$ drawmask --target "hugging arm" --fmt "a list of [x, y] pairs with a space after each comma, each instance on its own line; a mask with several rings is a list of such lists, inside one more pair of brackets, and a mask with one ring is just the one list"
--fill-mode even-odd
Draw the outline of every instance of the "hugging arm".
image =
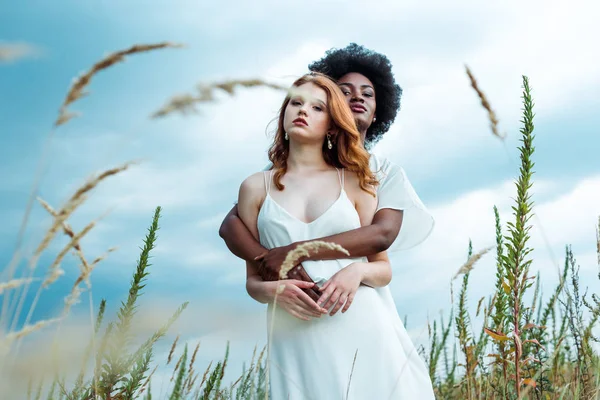
[[253, 262], [256, 257], [268, 250], [261, 245], [241, 219], [238, 214], [238, 206], [236, 203], [224, 219], [220, 227], [219, 232], [220, 237], [224, 240], [227, 246], [232, 253], [238, 257], [249, 262]]
[[[238, 205], [234, 205], [223, 221], [219, 230], [219, 234], [233, 254], [247, 262], [247, 268], [251, 267], [255, 270], [257, 277], [269, 281], [273, 281], [279, 279], [279, 273], [280, 267], [287, 254], [283, 254], [280, 263], [274, 268], [268, 268], [266, 264], [262, 261], [256, 261], [257, 256], [269, 251], [262, 246], [240, 217], [238, 213]], [[288, 272], [288, 278], [312, 283], [313, 281], [300, 264]], [[302, 288], [315, 302], [321, 294], [317, 287]]]
[[[378, 210], [374, 215], [371, 223], [356, 229], [338, 234], [316, 239], [338, 244], [349, 251], [351, 257], [356, 257], [371, 256], [384, 251], [388, 249], [397, 237], [401, 227], [403, 218], [403, 211], [389, 208]], [[265, 269], [271, 271], [278, 271], [287, 253], [303, 242], [295, 242], [287, 246], [284, 246], [265, 251], [260, 258]], [[324, 249], [315, 254], [311, 254], [307, 257], [298, 260], [298, 264], [305, 261], [312, 260], [327, 260], [331, 259], [348, 258], [345, 254], [336, 250]]]

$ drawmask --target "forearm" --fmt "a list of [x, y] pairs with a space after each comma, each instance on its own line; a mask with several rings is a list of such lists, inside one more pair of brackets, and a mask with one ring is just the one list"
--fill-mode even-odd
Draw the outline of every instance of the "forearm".
[[224, 241], [231, 252], [238, 257], [247, 261], [252, 261], [258, 256], [267, 250], [257, 241], [241, 219], [238, 217], [236, 207], [234, 207], [224, 220], [219, 230], [219, 234]]
[[[353, 230], [330, 236], [317, 239], [338, 244], [348, 251], [351, 257], [359, 257], [370, 256], [379, 253], [388, 249], [396, 238], [399, 232], [402, 223], [403, 215], [403, 211], [399, 210], [385, 209], [376, 213], [371, 224]], [[348, 257], [344, 253], [334, 250], [320, 250], [318, 254], [311, 254], [307, 260], [321, 260], [345, 258]]]
[[247, 279], [246, 285], [246, 289], [249, 295], [255, 300], [259, 302], [264, 304], [268, 303], [272, 301], [274, 295], [272, 286], [273, 282], [267, 282], [263, 281], [258, 277], [252, 277]]
[[[351, 257], [360, 257], [367, 256], [384, 251], [384, 239], [381, 227], [374, 225], [370, 225], [342, 233], [317, 239], [323, 241], [336, 243], [348, 251]], [[325, 249], [314, 255], [309, 256], [311, 260], [321, 260], [345, 258], [348, 256], [341, 252], [335, 250]]]
[[387, 261], [375, 261], [371, 262], [361, 262], [353, 263], [352, 267], [359, 269], [362, 278], [360, 283], [372, 287], [382, 287], [387, 285], [391, 282], [392, 274], [390, 263]]

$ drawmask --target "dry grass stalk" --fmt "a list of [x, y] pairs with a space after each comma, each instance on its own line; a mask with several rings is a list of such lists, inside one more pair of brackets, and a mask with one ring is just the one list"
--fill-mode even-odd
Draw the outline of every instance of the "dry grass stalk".
[[39, 49], [33, 45], [26, 43], [5, 43], [0, 45], [0, 63], [5, 63], [14, 62], [26, 58], [37, 55], [39, 53]]
[[68, 111], [67, 107], [74, 102], [88, 94], [84, 90], [89, 84], [93, 76], [100, 71], [108, 68], [116, 64], [125, 60], [125, 56], [152, 51], [154, 50], [168, 48], [179, 48], [183, 45], [167, 42], [143, 45], [134, 45], [127, 49], [111, 53], [96, 63], [87, 71], [74, 80], [64, 101], [59, 110], [59, 116], [55, 122], [55, 126], [60, 126], [77, 115]]
[[64, 227], [64, 223], [73, 212], [87, 199], [85, 195], [95, 188], [100, 182], [109, 177], [115, 175], [128, 169], [132, 165], [137, 163], [133, 161], [121, 166], [106, 170], [98, 175], [90, 178], [78, 189], [58, 212], [53, 210], [47, 203], [43, 202], [42, 205], [55, 216], [53, 223], [44, 237], [36, 249], [30, 265], [33, 270], [41, 253], [46, 249], [61, 227]]
[[487, 247], [475, 254], [470, 257], [469, 258], [459, 269], [453, 278], [454, 279], [456, 279], [459, 275], [468, 273], [473, 269], [476, 262], [484, 255], [492, 249], [494, 248], [492, 247]]
[[[62, 249], [48, 269], [47, 277], [40, 286], [32, 303], [24, 324], [28, 324], [31, 318], [40, 296], [43, 289], [55, 282], [58, 278], [64, 274], [64, 270], [60, 269], [60, 264], [70, 249], [73, 247], [95, 226], [99, 219], [89, 224], [80, 232], [71, 238], [70, 242]], [[63, 316], [66, 316], [72, 305], [77, 302], [81, 292], [78, 288], [78, 282], [73, 288], [71, 294], [67, 297]], [[21, 311], [27, 291], [25, 291], [20, 300], [15, 314], [13, 318], [13, 329]], [[91, 272], [91, 270], [82, 272], [82, 279], [86, 279]]]
[[77, 251], [80, 258], [85, 265], [82, 264], [82, 269], [80, 274], [76, 280], [73, 285], [70, 293], [65, 300], [65, 307], [62, 313], [66, 316], [69, 313], [70, 309], [73, 305], [78, 303], [83, 290], [79, 287], [80, 283], [85, 282], [88, 290], [91, 289], [91, 285], [90, 278], [92, 272], [97, 264], [108, 256], [108, 254], [116, 250], [116, 248], [110, 248], [107, 252], [93, 261], [92, 264], [88, 265], [83, 254], [81, 250]]
[[[79, 243], [77, 243], [73, 246], [76, 253], [82, 263], [82, 271], [89, 270], [90, 267], [80, 247]], [[58, 213], [45, 201], [38, 196], [37, 200], [54, 218], [58, 218]], [[71, 226], [67, 222], [63, 220], [62, 222], [63, 232], [72, 239], [76, 236]]]
[[46, 279], [42, 284], [42, 288], [46, 288], [55, 281], [58, 277], [56, 272], [59, 268], [61, 262], [71, 248], [78, 244], [81, 239], [94, 228], [97, 222], [96, 220], [90, 223], [80, 232], [73, 237], [70, 241], [61, 251], [57, 256], [54, 261], [49, 268], [48, 275]]
[[171, 362], [173, 354], [175, 350], [179, 339], [179, 335], [177, 335], [171, 347], [170, 351], [168, 355], [167, 365]]
[[185, 94], [174, 96], [161, 108], [152, 114], [150, 118], [155, 118], [164, 117], [174, 112], [179, 112], [185, 115], [192, 113], [196, 113], [195, 104], [217, 101], [215, 94], [216, 90], [223, 90], [231, 96], [235, 94], [235, 88], [239, 86], [247, 88], [262, 86], [278, 90], [288, 90], [285, 87], [258, 79], [249, 79], [247, 80], [233, 80], [205, 85], [207, 84], [199, 84], [197, 88], [198, 95]]
[[296, 264], [299, 259], [310, 256], [310, 252], [318, 253], [319, 249], [328, 249], [338, 251], [348, 256], [349, 256], [349, 252], [341, 246], [332, 242], [316, 241], [311, 241], [299, 245], [293, 250], [288, 253], [281, 267], [280, 274], [280, 279], [286, 279], [288, 273]]
[[350, 398], [349, 397], [350, 384], [351, 384], [353, 372], [355, 367], [355, 364], [357, 356], [358, 348], [355, 352], [354, 356], [351, 370], [348, 383], [346, 394], [346, 399]]
[[[88, 289], [91, 288], [91, 284], [90, 279], [91, 273], [100, 261], [104, 260], [112, 252], [116, 251], [116, 247], [107, 249], [109, 250], [101, 256], [97, 257], [92, 263], [87, 266], [82, 265], [82, 269], [80, 274], [74, 283], [73, 288], [77, 287], [80, 283], [85, 282]], [[85, 259], [82, 252], [80, 258]]]
[[493, 134], [502, 140], [504, 140], [507, 134], [500, 134], [498, 130], [498, 120], [495, 113], [491, 107], [490, 103], [485, 95], [479, 87], [476, 79], [472, 73], [468, 66], [465, 66], [467, 74], [470, 80], [471, 84], [473, 88], [477, 93], [481, 101], [482, 106], [488, 111], [488, 117], [490, 121], [490, 126]]
[[192, 376], [193, 366], [200, 346], [200, 342], [198, 342], [195, 348], [191, 359], [190, 362], [188, 370], [188, 375]]
[[179, 369], [179, 365], [180, 366], [183, 359], [184, 354], [182, 354], [178, 360], [174, 368], [173, 374], [170, 380], [170, 382], [172, 382]]
[[207, 378], [209, 372], [212, 365], [213, 361], [210, 361], [209, 365], [208, 366], [203, 375], [202, 381], [201, 382], [199, 386], [200, 387], [202, 387], [204, 384]]
[[43, 320], [36, 323], [32, 325], [25, 325], [21, 330], [7, 334], [5, 337], [5, 342], [9, 345], [15, 340], [20, 339], [28, 335], [49, 325], [60, 321], [63, 318], [55, 318], [53, 319]]
[[28, 284], [38, 279], [30, 278], [22, 279], [14, 279], [7, 282], [1, 283], [0, 284], [0, 294], [1, 294], [6, 290], [17, 288], [26, 284]]
[[140, 394], [144, 393], [145, 390], [149, 383], [151, 378], [154, 374], [156, 371], [158, 367], [158, 365], [156, 365], [151, 373], [150, 373], [145, 381], [141, 387], [139, 392]]

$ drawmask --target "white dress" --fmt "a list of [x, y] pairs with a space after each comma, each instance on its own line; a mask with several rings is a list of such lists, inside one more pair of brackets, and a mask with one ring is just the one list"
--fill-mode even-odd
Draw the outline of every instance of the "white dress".
[[[272, 333], [269, 339], [269, 362], [271, 399], [275, 400], [323, 399], [327, 400], [348, 399], [353, 400], [374, 399], [431, 400], [435, 398], [426, 365], [418, 354], [399, 317], [389, 287], [376, 288], [360, 285], [352, 305], [345, 314], [340, 312], [333, 316], [326, 315], [309, 321], [299, 320], [281, 309], [270, 304], [268, 308], [267, 331]], [[267, 194], [258, 216], [258, 228], [261, 244], [267, 248], [283, 246], [293, 242], [313, 239], [348, 231], [361, 226], [358, 214], [343, 187], [343, 177], [339, 183], [341, 188], [339, 197], [320, 217], [309, 223], [301, 221], [292, 215], [272, 199], [269, 193], [271, 184], [270, 173], [265, 172]], [[366, 258], [303, 262], [303, 266], [314, 281], [321, 285], [339, 270], [356, 261], [366, 261]]]

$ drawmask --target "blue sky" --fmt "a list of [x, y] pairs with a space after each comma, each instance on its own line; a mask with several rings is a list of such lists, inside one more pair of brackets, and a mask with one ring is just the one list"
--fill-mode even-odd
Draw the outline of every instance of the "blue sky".
[[[8, 263], [41, 151], [72, 79], [107, 53], [141, 43], [168, 41], [186, 43], [186, 49], [170, 49], [134, 56], [95, 77], [89, 88], [91, 95], [71, 107], [84, 115], [56, 131], [50, 146], [51, 162], [38, 194], [56, 207], [92, 173], [137, 158], [145, 161], [102, 185], [70, 221], [77, 230], [109, 209], [109, 213], [81, 244], [91, 259], [113, 246], [120, 246], [93, 274], [93, 299], [107, 298], [112, 311], [124, 297], [142, 240], [156, 205], [164, 207], [160, 233], [144, 301], [149, 305], [192, 302], [176, 331], [211, 344], [202, 355], [207, 360], [221, 355], [226, 340], [230, 337], [237, 362], [250, 357], [252, 346], [264, 339], [262, 308], [244, 293], [244, 264], [229, 253], [217, 233], [218, 225], [234, 200], [241, 180], [264, 165], [269, 138], [264, 131], [282, 101], [282, 93], [264, 89], [242, 90], [233, 98], [223, 95], [218, 103], [202, 106], [198, 115], [151, 120], [147, 117], [173, 95], [193, 91], [197, 82], [256, 77], [288, 85], [328, 49], [355, 41], [389, 56], [404, 94], [398, 120], [374, 150], [403, 166], [420, 196], [436, 217], [436, 231], [417, 249], [391, 255], [395, 273], [392, 288], [400, 314], [408, 316], [408, 329], [416, 342], [423, 342], [427, 317], [449, 309], [449, 279], [464, 261], [469, 237], [477, 250], [493, 244], [493, 204], [500, 208], [504, 222], [509, 219], [516, 173], [522, 73], [530, 77], [536, 104], [535, 200], [537, 205], [532, 236], [536, 270], [540, 270], [548, 292], [556, 281], [556, 263], [561, 264], [565, 244], [572, 244], [589, 290], [598, 292], [594, 228], [600, 209], [599, 115], [600, 59], [593, 38], [600, 36], [596, 22], [600, 10], [588, 2], [541, 2], [474, 5], [467, 2], [376, 2], [372, 3], [331, 1], [294, 3], [268, 2], [250, 6], [243, 2], [139, 2], [29, 2], [13, 2], [0, 14], [0, 45], [26, 43], [36, 50], [28, 57], [0, 65], [0, 218], [0, 259]], [[500, 118], [500, 129], [507, 132], [507, 150], [489, 131], [487, 119], [464, 73], [464, 63], [470, 65]], [[78, 269], [70, 258], [62, 265], [67, 273], [43, 298], [33, 319], [46, 318], [59, 309]], [[473, 271], [470, 298], [473, 305], [493, 287], [494, 259], [488, 254]], [[37, 205], [27, 232], [25, 248], [30, 250], [40, 239], [50, 220]], [[62, 237], [51, 245], [51, 256], [65, 243]], [[84, 315], [88, 307], [85, 301], [73, 311]], [[40, 271], [50, 260], [42, 259]]]

